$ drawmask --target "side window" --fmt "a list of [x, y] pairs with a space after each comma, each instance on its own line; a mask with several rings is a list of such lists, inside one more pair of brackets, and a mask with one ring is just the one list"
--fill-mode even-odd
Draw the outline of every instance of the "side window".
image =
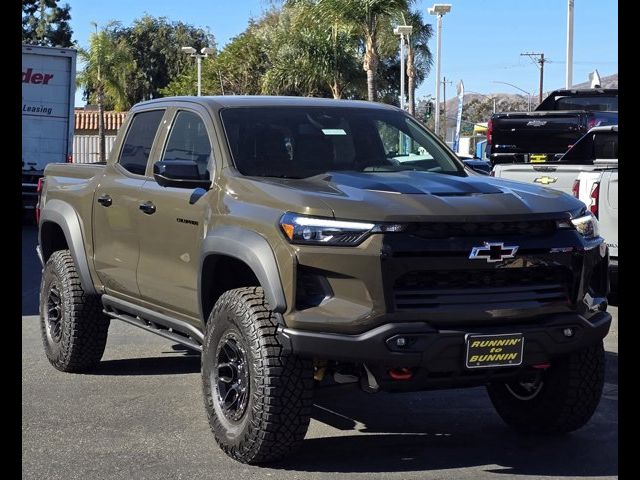
[[192, 161], [197, 164], [201, 179], [205, 180], [210, 179], [210, 173], [208, 169], [209, 161], [211, 154], [211, 146], [207, 132], [206, 126], [200, 117], [193, 113], [186, 111], [179, 111], [174, 121], [165, 150], [163, 155], [162, 160], [175, 160]]
[[144, 175], [154, 138], [161, 120], [164, 114], [164, 110], [154, 110], [137, 114], [132, 118], [132, 123], [127, 133], [118, 161], [125, 169], [132, 173], [140, 175]]

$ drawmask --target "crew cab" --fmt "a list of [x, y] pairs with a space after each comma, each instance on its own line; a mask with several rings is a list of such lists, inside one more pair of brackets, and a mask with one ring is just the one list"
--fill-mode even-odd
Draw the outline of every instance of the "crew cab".
[[605, 360], [603, 342], [612, 321], [607, 309], [609, 250], [598, 233], [598, 221], [579, 199], [550, 189], [477, 174], [466, 167], [442, 141], [401, 109], [376, 103], [315, 98], [226, 96], [161, 98], [134, 105], [118, 135], [106, 165], [48, 164], [40, 200], [38, 253], [43, 265], [40, 299], [40, 323], [46, 357], [61, 372], [84, 372], [100, 368], [111, 319], [123, 321], [200, 352], [204, 405], [213, 435], [221, 449], [237, 461], [255, 464], [283, 459], [303, 441], [310, 419], [314, 389], [347, 378], [368, 392], [485, 386], [499, 415], [516, 430], [561, 434], [579, 429], [589, 421], [599, 402], [603, 388]]

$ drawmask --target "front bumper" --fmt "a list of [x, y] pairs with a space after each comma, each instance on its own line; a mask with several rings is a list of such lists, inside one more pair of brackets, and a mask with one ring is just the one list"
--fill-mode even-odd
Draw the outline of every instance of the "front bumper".
[[[280, 327], [278, 331], [280, 341], [289, 352], [304, 357], [345, 362], [364, 363], [372, 371], [381, 387], [388, 390], [414, 390], [479, 385], [497, 378], [504, 379], [517, 376], [523, 369], [539, 364], [552, 363], [553, 359], [590, 346], [604, 338], [608, 333], [611, 322], [611, 315], [605, 311], [597, 311], [588, 318], [579, 314], [557, 314], [540, 317], [533, 323], [451, 329], [438, 329], [425, 322], [388, 323], [357, 335], [313, 332]], [[517, 367], [501, 367], [469, 370], [464, 365], [465, 337], [467, 333], [488, 334], [522, 333], [524, 338], [523, 363]], [[389, 369], [408, 368], [414, 370], [411, 381], [396, 381], [389, 376]], [[404, 337], [407, 345], [399, 348], [396, 343], [397, 337]], [[571, 337], [566, 337], [563, 332], [567, 328], [572, 328], [574, 333]], [[599, 310], [606, 308], [606, 302], [598, 306]]]

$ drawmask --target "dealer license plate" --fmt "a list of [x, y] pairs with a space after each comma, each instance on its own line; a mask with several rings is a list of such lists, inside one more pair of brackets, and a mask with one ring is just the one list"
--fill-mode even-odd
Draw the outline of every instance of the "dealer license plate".
[[547, 160], [547, 154], [530, 154], [529, 159], [530, 163], [545, 163]]
[[486, 335], [466, 334], [466, 368], [480, 368], [510, 366], [517, 366], [522, 364], [524, 340], [522, 333], [515, 333], [511, 334]]

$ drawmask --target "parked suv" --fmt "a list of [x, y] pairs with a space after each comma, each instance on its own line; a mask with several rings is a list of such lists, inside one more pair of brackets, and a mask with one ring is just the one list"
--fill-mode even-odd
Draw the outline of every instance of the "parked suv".
[[38, 253], [44, 266], [40, 298], [40, 317], [45, 354], [56, 369], [74, 373], [96, 368], [104, 351], [110, 319], [121, 320], [202, 352], [202, 381], [206, 410], [215, 439], [227, 454], [241, 462], [258, 463], [280, 459], [303, 440], [308, 426], [315, 385], [347, 379], [359, 382], [366, 391], [409, 391], [485, 385], [500, 416], [517, 430], [562, 433], [582, 427], [592, 415], [602, 394], [604, 367], [603, 341], [612, 320], [606, 310], [608, 249], [598, 234], [598, 222], [577, 198], [547, 189], [472, 173], [443, 142], [398, 108], [366, 102], [306, 98], [227, 96], [163, 98], [135, 105], [119, 133], [107, 165], [48, 165], [41, 194]]

